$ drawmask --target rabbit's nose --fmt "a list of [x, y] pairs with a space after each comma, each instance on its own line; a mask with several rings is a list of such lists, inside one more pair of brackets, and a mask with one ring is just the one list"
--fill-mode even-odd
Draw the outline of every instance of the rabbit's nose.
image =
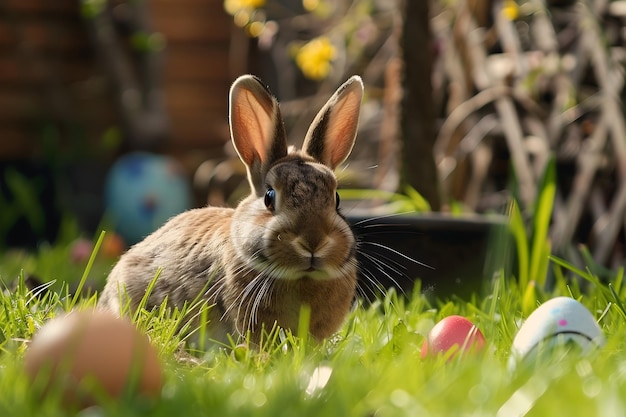
[[307, 239], [303, 237], [299, 237], [294, 241], [294, 245], [297, 251], [301, 256], [306, 258], [310, 258], [313, 266], [314, 263], [319, 264], [320, 262], [320, 254], [323, 252], [324, 248], [327, 244], [327, 239], [320, 238], [318, 235], [313, 238]]
[[319, 270], [317, 269], [322, 269], [323, 265], [323, 261], [320, 257], [312, 256], [310, 258], [310, 265], [308, 269], [310, 271]]

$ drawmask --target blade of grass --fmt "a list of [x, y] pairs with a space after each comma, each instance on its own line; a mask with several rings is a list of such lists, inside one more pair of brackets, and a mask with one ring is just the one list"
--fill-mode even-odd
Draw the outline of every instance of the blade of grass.
[[613, 286], [614, 284], [615, 289], [619, 294], [620, 292], [621, 294], [624, 275], [624, 269], [625, 268], [621, 267], [620, 268], [619, 267], [615, 276], [612, 280]]
[[163, 269], [158, 268], [153, 278], [148, 285], [144, 294], [138, 305], [138, 306], [135, 312], [133, 312], [133, 322], [137, 322], [141, 313], [141, 310], [144, 310], [148, 304], [148, 300], [156, 284], [156, 282], [160, 275]]
[[591, 283], [604, 295], [607, 300], [614, 299], [610, 289], [601, 282], [598, 277], [594, 275], [589, 271], [578, 268], [565, 260], [551, 254], [549, 257], [551, 261], [560, 266], [579, 276], [587, 281]]
[[522, 301], [522, 311], [525, 317], [529, 315], [536, 309], [536, 302], [537, 298], [536, 289], [536, 281], [530, 281], [525, 288], [523, 292]]
[[531, 279], [535, 280], [539, 286], [544, 288], [547, 276], [547, 263], [550, 252], [548, 232], [551, 219], [556, 191], [556, 166], [555, 159], [551, 157], [546, 167], [544, 175], [540, 184], [539, 193], [535, 210], [533, 224], [534, 231], [532, 239], [529, 271]]
[[416, 190], [412, 186], [407, 186], [403, 189], [406, 195], [410, 199], [414, 206], [417, 212], [427, 212], [431, 211], [431, 208], [429, 202]]
[[87, 279], [106, 234], [107, 233], [103, 230], [100, 234], [95, 244], [81, 278], [79, 282], [75, 292], [69, 304], [66, 309], [68, 311], [74, 308], [76, 304], [81, 296], [82, 290]]
[[623, 316], [626, 318], [626, 309], [623, 302], [622, 301], [611, 283], [609, 283], [608, 286], [609, 290], [610, 290], [614, 300], [614, 302], [618, 307], [621, 311]]
[[514, 199], [509, 205], [508, 213], [509, 221], [509, 227], [514, 238], [516, 244], [518, 264], [519, 268], [517, 277], [520, 287], [525, 289], [528, 284], [529, 278], [528, 272], [529, 260], [528, 239], [523, 219], [518, 205]]
[[206, 351], [207, 333], [207, 328], [209, 324], [208, 312], [211, 306], [204, 306], [201, 310], [200, 314], [199, 323], [199, 332], [198, 336], [199, 342], [199, 347], [200, 351]]

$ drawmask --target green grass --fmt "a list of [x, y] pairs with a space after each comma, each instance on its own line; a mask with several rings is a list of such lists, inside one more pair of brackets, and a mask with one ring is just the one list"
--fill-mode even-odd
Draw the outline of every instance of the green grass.
[[[623, 303], [626, 293], [621, 272], [616, 273], [611, 285], [604, 284], [588, 271], [577, 270], [562, 259], [552, 258], [550, 265], [556, 277], [554, 288], [548, 292], [528, 281], [524, 289], [513, 279], [502, 276], [493, 282], [491, 292], [468, 301], [455, 299], [432, 301], [417, 293], [408, 299], [399, 298], [392, 292], [378, 302], [354, 309], [337, 336], [319, 346], [283, 332], [277, 334], [276, 342], [259, 350], [236, 350], [214, 348], [195, 353], [202, 363], [194, 365], [174, 360], [182, 342], [182, 336], [176, 336], [177, 316], [168, 315], [165, 309], [135, 316], [137, 326], [149, 334], [159, 351], [165, 368], [165, 383], [161, 398], [152, 402], [130, 397], [117, 401], [107, 401], [92, 415], [218, 416], [241, 415], [292, 416], [351, 415], [357, 416], [474, 415], [623, 415], [626, 410], [626, 329]], [[0, 296], [0, 416], [67, 416], [55, 395], [39, 401], [21, 369], [26, 342], [45, 321], [71, 308], [91, 308], [96, 297], [75, 298], [64, 286], [34, 294], [18, 283], [17, 288]], [[557, 352], [539, 366], [530, 364], [512, 372], [507, 365], [511, 343], [529, 302], [535, 305], [557, 295], [572, 296], [580, 300], [599, 320], [608, 340], [605, 347], [584, 357], [571, 352]], [[420, 349], [424, 337], [435, 322], [450, 314], [460, 314], [469, 318], [482, 330], [488, 342], [485, 350], [475, 355], [460, 355], [448, 362], [446, 358], [420, 359]], [[325, 372], [332, 371], [327, 384], [316, 388], [311, 378], [318, 368]], [[580, 277], [583, 285], [565, 279], [571, 272]]]
[[[496, 276], [485, 293], [464, 301], [453, 295], [434, 300], [416, 291], [409, 298], [397, 297], [393, 290], [372, 305], [359, 305], [353, 310], [336, 336], [320, 344], [277, 330], [270, 334], [271, 342], [257, 350], [201, 346], [193, 348], [187, 343], [191, 328], [178, 333], [183, 314], [206, 314], [206, 307], [173, 312], [164, 307], [150, 312], [144, 310], [132, 316], [138, 328], [147, 333], [157, 348], [164, 366], [165, 381], [161, 397], [152, 402], [129, 394], [118, 400], [105, 400], [99, 408], [80, 412], [84, 416], [353, 416], [471, 416], [626, 415], [626, 288], [623, 270], [610, 271], [593, 264], [588, 255], [589, 268], [579, 270], [565, 260], [551, 256], [546, 224], [552, 207], [554, 176], [548, 169], [534, 213], [523, 215], [514, 203], [509, 210], [510, 230], [516, 243], [517, 269]], [[23, 371], [23, 359], [28, 341], [47, 320], [72, 309], [92, 308], [113, 260], [95, 256], [77, 263], [71, 262], [70, 238], [63, 244], [42, 248], [35, 254], [12, 252], [0, 256], [0, 279], [7, 287], [0, 294], [0, 416], [68, 416], [57, 394], [40, 399]], [[608, 340], [604, 347], [584, 356], [562, 348], [542, 357], [541, 362], [520, 364], [514, 371], [508, 365], [512, 341], [522, 321], [541, 303], [560, 294], [580, 300], [598, 321]], [[477, 354], [421, 359], [420, 353], [423, 340], [436, 321], [453, 314], [463, 315], [475, 323], [488, 341], [485, 349]], [[26, 275], [34, 275], [52, 282], [47, 287], [30, 291], [23, 284]], [[197, 358], [199, 363], [179, 360], [182, 345]], [[522, 217], [531, 217], [528, 228]], [[94, 239], [98, 248], [101, 235]]]

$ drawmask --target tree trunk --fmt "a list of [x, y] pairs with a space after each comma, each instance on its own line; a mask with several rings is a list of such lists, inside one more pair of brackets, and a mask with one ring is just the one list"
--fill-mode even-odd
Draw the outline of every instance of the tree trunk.
[[399, 43], [404, 66], [401, 79], [403, 94], [400, 115], [400, 123], [401, 163], [401, 184], [413, 187], [429, 202], [433, 210], [439, 210], [441, 206], [440, 189], [433, 152], [435, 136], [435, 111], [432, 96], [431, 75], [432, 71], [433, 49], [430, 27], [429, 0], [400, 0], [403, 20]]

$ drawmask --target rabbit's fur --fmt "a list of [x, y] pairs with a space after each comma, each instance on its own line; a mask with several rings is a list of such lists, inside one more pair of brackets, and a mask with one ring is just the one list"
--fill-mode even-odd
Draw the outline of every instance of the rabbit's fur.
[[232, 143], [247, 169], [251, 192], [235, 209], [211, 207], [190, 210], [174, 217], [123, 255], [110, 273], [98, 306], [121, 314], [120, 300], [124, 301], [124, 293], [129, 298], [131, 312], [136, 309], [157, 272], [161, 270], [148, 299], [147, 308], [159, 305], [166, 299], [173, 307], [200, 298], [214, 306], [209, 311], [209, 330], [211, 337], [225, 341], [226, 333], [234, 336], [250, 334], [253, 342], [258, 342], [263, 328], [269, 331], [275, 324], [296, 331], [302, 305], [310, 306], [310, 333], [317, 339], [326, 338], [336, 331], [349, 311], [357, 285], [356, 243], [352, 231], [338, 210], [337, 182], [333, 170], [347, 158], [355, 142], [363, 86], [359, 76], [354, 76], [341, 86], [318, 113], [305, 138], [302, 150], [288, 149], [285, 130], [277, 101], [257, 77], [246, 75], [237, 79], [231, 87], [229, 117]]

